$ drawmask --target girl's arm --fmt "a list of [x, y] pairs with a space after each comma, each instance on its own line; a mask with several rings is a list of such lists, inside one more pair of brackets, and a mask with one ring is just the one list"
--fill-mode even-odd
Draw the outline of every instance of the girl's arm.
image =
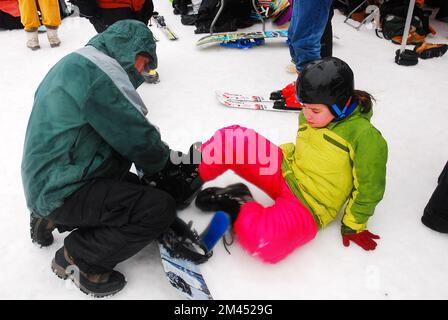
[[343, 233], [348, 233], [350, 229], [354, 233], [359, 233], [366, 229], [368, 219], [373, 215], [376, 206], [382, 198], [385, 190], [386, 170], [387, 155], [388, 151], [386, 142], [379, 131], [373, 127], [363, 132], [356, 140], [354, 145], [353, 166], [353, 189], [342, 220], [342, 229]]

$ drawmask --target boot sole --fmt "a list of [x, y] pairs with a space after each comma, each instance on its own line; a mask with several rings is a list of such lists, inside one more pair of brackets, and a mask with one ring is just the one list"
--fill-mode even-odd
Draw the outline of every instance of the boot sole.
[[423, 51], [419, 56], [422, 59], [427, 59], [439, 57], [443, 56], [447, 51], [448, 50], [448, 46], [443, 46], [443, 47], [428, 49]]
[[[80, 276], [75, 276], [75, 271], [73, 270], [68, 273], [67, 270], [62, 267], [56, 263], [55, 259], [53, 258], [51, 266], [53, 272], [62, 280], [71, 279], [75, 286], [79, 288], [84, 294], [91, 296], [95, 298], [104, 298], [112, 296], [122, 290], [124, 286], [118, 289], [103, 293], [96, 293], [88, 289], [82, 284], [80, 280]], [[79, 274], [79, 271], [76, 273]]]

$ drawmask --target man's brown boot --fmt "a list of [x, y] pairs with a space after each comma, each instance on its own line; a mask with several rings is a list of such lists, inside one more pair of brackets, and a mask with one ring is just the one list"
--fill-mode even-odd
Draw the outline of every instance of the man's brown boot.
[[125, 277], [120, 272], [113, 270], [109, 272], [101, 274], [94, 274], [86, 273], [80, 270], [68, 253], [66, 249], [63, 247], [56, 252], [55, 257], [52, 262], [51, 268], [56, 275], [62, 279], [70, 278], [79, 289], [83, 292], [94, 297], [99, 298], [113, 295], [123, 289], [126, 284]]

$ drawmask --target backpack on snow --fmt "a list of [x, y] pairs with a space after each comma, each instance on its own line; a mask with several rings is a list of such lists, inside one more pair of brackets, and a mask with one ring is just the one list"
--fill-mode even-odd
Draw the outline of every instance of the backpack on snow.
[[[390, 0], [383, 3], [380, 7], [380, 12], [382, 32], [385, 39], [389, 40], [396, 36], [402, 36], [404, 31], [406, 20], [409, 4], [409, 0]], [[416, 6], [414, 8], [411, 26], [414, 27], [416, 32], [425, 37], [429, 32], [429, 15], [420, 8]]]

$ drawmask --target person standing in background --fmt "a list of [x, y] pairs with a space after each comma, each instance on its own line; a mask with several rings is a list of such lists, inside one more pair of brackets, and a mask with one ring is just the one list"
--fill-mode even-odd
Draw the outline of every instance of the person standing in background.
[[[154, 12], [153, 0], [74, 0], [70, 1], [80, 9], [80, 16], [88, 19], [98, 33], [105, 31], [109, 26], [118, 21], [126, 19], [131, 19], [140, 21], [147, 25]], [[159, 82], [159, 75], [156, 70], [145, 70], [142, 75], [147, 83], [155, 83]]]
[[58, 0], [19, 0], [19, 5], [22, 23], [26, 32], [27, 38], [26, 46], [32, 50], [36, 50], [40, 48], [38, 36], [38, 29], [41, 23], [39, 16], [39, 11], [42, 19], [42, 23], [47, 29], [47, 35], [51, 48], [59, 46], [61, 42], [58, 36], [57, 30], [61, 23], [59, 4]]

